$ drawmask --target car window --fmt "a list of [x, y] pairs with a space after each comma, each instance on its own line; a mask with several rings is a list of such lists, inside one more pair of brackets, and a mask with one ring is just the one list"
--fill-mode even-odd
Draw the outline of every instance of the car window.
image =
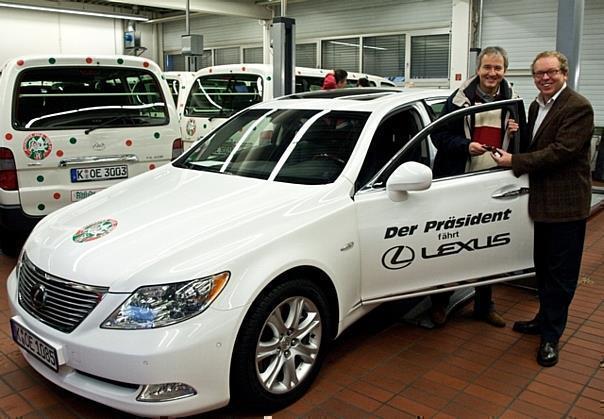
[[[360, 112], [353, 112], [287, 109], [281, 110], [254, 109], [246, 111], [230, 120], [201, 142], [184, 158], [174, 164], [179, 167], [264, 179], [273, 177], [275, 181], [303, 184], [323, 184], [332, 182], [338, 177], [348, 160], [370, 113]], [[297, 138], [299, 131], [303, 134]]]
[[177, 79], [168, 79], [166, 80], [169, 86], [171, 95], [173, 98], [175, 104], [179, 103], [178, 102], [178, 98], [180, 90], [180, 81]]
[[420, 131], [423, 126], [421, 119], [417, 111], [412, 108], [406, 108], [388, 116], [381, 122], [375, 132], [358, 177], [356, 183], [356, 189], [358, 190], [374, 177], [377, 172], [401, 150], [404, 145]]
[[213, 117], [226, 118], [231, 116], [239, 111], [262, 101], [263, 95], [263, 88], [262, 77], [254, 74], [240, 74], [230, 73], [226, 74], [205, 75], [198, 78], [193, 84], [185, 106], [184, 115], [191, 117]]
[[[470, 173], [488, 173], [495, 170], [508, 170], [489, 163], [490, 156], [488, 152], [484, 154], [485, 166], [478, 165], [472, 168], [470, 158], [465, 149], [443, 146], [442, 138], [452, 139], [454, 134], [469, 120], [484, 117], [488, 121], [493, 121], [493, 111], [497, 111], [497, 119], [501, 120], [501, 112], [520, 121], [524, 121], [524, 107], [521, 99], [511, 99], [462, 109], [451, 113], [440, 118], [431, 124], [404, 147], [402, 151], [397, 155], [379, 175], [371, 187], [384, 187], [389, 176], [400, 165], [409, 161], [417, 161], [432, 168], [434, 179], [446, 177], [466, 175]], [[524, 124], [521, 124], [521, 128], [518, 133], [508, 140], [504, 148], [511, 152], [525, 151], [528, 145], [527, 137], [524, 133]], [[437, 150], [436, 156], [432, 161], [427, 155], [432, 147], [431, 143], [435, 145]]]
[[13, 114], [13, 123], [16, 129], [43, 129], [86, 128], [97, 125], [105, 127], [121, 127], [137, 125], [163, 125], [168, 123], [168, 112], [159, 82], [153, 74], [147, 70], [132, 68], [98, 67], [69, 67], [53, 68], [33, 68], [22, 71], [16, 85], [16, 104]]

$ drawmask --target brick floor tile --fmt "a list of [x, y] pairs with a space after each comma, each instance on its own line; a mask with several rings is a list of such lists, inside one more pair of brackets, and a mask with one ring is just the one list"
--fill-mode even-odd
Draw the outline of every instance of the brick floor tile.
[[438, 383], [442, 383], [452, 388], [460, 390], [464, 388], [468, 385], [468, 382], [442, 373], [437, 371], [432, 370], [423, 376], [428, 379], [429, 379]]
[[548, 409], [541, 406], [530, 403], [523, 400], [517, 399], [508, 408], [518, 412], [535, 418], [544, 419], [560, 419], [561, 414]]
[[374, 412], [375, 416], [385, 419], [417, 419], [417, 415], [404, 412], [387, 405], [384, 405]]
[[570, 406], [570, 403], [566, 403], [549, 396], [550, 395], [544, 395], [527, 390], [522, 392], [518, 397], [518, 399], [525, 401], [529, 403], [543, 407], [561, 414], [567, 411]]
[[604, 390], [600, 390], [590, 387], [586, 387], [583, 391], [581, 395], [595, 400], [602, 401], [602, 405], [603, 413], [604, 415]]
[[396, 396], [388, 402], [388, 405], [405, 412], [417, 416], [430, 417], [437, 413], [435, 409], [430, 407], [401, 396]]
[[604, 380], [599, 379], [595, 378], [592, 378], [588, 384], [589, 387], [592, 388], [599, 390], [604, 391]]
[[576, 401], [574, 406], [599, 414], [604, 415], [604, 401], [600, 400], [595, 400], [591, 398], [582, 396]]
[[59, 399], [46, 387], [37, 385], [26, 389], [20, 392], [20, 393], [31, 405], [37, 409], [46, 408], [55, 405], [59, 403]]
[[322, 416], [326, 413], [339, 418], [346, 418], [350, 417], [355, 418], [369, 418], [374, 416], [369, 414], [366, 410], [355, 405], [354, 400], [348, 400], [341, 398], [334, 397], [329, 399], [316, 408], [321, 409], [315, 414], [312, 409], [309, 413], [309, 417], [317, 417], [318, 415]]
[[499, 419], [531, 419], [535, 417], [531, 416], [530, 416], [516, 411], [512, 409], [507, 409], [501, 416]]
[[302, 398], [292, 404], [282, 411], [277, 412], [272, 415], [277, 418], [282, 417], [282, 415], [287, 416], [291, 415], [296, 416], [304, 416], [314, 408], [315, 408], [315, 405], [310, 403], [304, 398]]
[[567, 381], [583, 385], [589, 381], [590, 377], [586, 375], [576, 373], [567, 369], [561, 368], [551, 367], [553, 368], [547, 368], [539, 373], [542, 374], [549, 375]]
[[8, 417], [13, 418], [17, 418], [25, 415], [35, 410], [19, 395], [17, 394], [11, 394], [11, 395], [0, 398], [0, 412]]
[[513, 397], [504, 395], [498, 392], [484, 387], [479, 385], [471, 384], [463, 390], [465, 394], [466, 393], [479, 398], [486, 401], [494, 403], [501, 406], [507, 406], [513, 399]]
[[410, 387], [403, 391], [400, 395], [408, 399], [412, 400], [416, 402], [432, 408], [438, 410], [442, 409], [449, 401], [447, 398], [441, 397], [421, 390], [415, 387]]
[[497, 417], [501, 415], [505, 410], [507, 406], [500, 405], [476, 396], [466, 393], [464, 389], [464, 392], [459, 394], [455, 399], [455, 402], [459, 403], [466, 406], [470, 410], [483, 413], [486, 417]]
[[20, 368], [14, 363], [6, 356], [2, 354], [0, 354], [0, 376], [1, 376], [9, 372], [15, 371], [16, 370]]
[[467, 405], [460, 403], [454, 401], [448, 404], [441, 412], [456, 418], [471, 419], [485, 419], [485, 414], [469, 407]]
[[359, 393], [363, 394], [376, 400], [380, 402], [385, 402], [392, 398], [395, 394], [394, 392], [383, 389], [375, 386], [365, 381], [358, 381], [348, 386], [348, 388]]
[[[475, 385], [479, 385], [491, 390], [514, 398], [523, 390], [523, 387], [517, 385], [513, 385], [508, 383], [504, 384], [499, 380], [483, 375], [473, 382]], [[529, 382], [529, 380], [526, 381]]]
[[441, 382], [437, 382], [426, 378], [425, 377], [421, 377], [414, 382], [411, 387], [425, 392], [431, 394], [448, 399], [453, 399], [460, 390], [448, 386]]
[[447, 362], [451, 365], [470, 371], [470, 372], [479, 374], [486, 369], [487, 365], [477, 362], [477, 360], [472, 360], [453, 355], [447, 358]]
[[572, 404], [577, 396], [577, 390], [573, 391], [566, 389], [559, 388], [539, 382], [540, 381], [533, 381], [527, 388], [527, 390], [558, 400], [564, 403]]
[[348, 389], [344, 389], [333, 396], [333, 397], [346, 402], [366, 412], [372, 412], [378, 409], [382, 403], [372, 398], [354, 391]]
[[3, 375], [2, 378], [10, 387], [17, 391], [25, 389], [32, 386], [36, 383], [31, 376], [19, 369], [19, 370], [14, 371]]

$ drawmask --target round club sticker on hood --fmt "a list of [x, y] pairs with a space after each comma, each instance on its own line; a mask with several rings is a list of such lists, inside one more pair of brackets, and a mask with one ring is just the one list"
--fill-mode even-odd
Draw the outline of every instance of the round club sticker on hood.
[[106, 219], [88, 225], [80, 229], [74, 234], [72, 238], [74, 242], [79, 243], [86, 242], [98, 239], [108, 234], [114, 230], [118, 223], [116, 220], [110, 219]]

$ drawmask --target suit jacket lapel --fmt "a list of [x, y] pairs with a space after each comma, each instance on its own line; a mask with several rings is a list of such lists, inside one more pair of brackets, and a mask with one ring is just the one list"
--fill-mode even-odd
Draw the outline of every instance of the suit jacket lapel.
[[[553, 103], [552, 107], [542, 122], [534, 136], [533, 143], [536, 141], [543, 131], [557, 116], [557, 115], [561, 110], [567, 99], [569, 92], [569, 87], [566, 87], [564, 90]], [[536, 118], [536, 113], [532, 123], [534, 127], [534, 121]]]

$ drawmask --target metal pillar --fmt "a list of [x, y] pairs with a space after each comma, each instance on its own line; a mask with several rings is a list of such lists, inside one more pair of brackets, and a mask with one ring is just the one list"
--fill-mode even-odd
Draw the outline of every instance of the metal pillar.
[[580, 72], [580, 64], [581, 42], [584, 11], [584, 0], [559, 0], [557, 23], [556, 49], [564, 54], [568, 58], [569, 64], [569, 73], [567, 82], [570, 87], [576, 90], [578, 88]]
[[280, 16], [273, 19], [272, 37], [273, 51], [273, 96], [277, 97], [293, 93], [295, 89], [295, 19]]

